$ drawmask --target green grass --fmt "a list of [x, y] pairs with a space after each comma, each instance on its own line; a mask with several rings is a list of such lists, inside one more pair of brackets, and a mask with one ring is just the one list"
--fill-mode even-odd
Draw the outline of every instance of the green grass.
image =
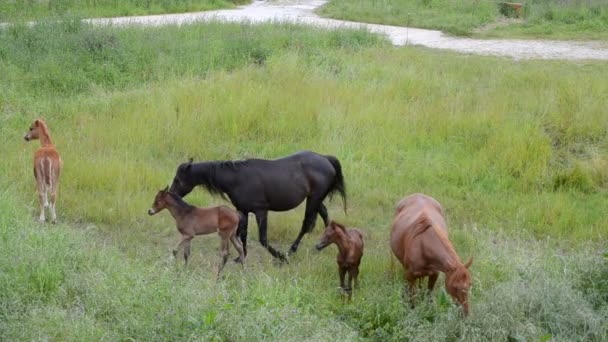
[[232, 7], [251, 2], [247, 0], [119, 0], [41, 0], [31, 1], [19, 0], [15, 1], [3, 0], [0, 4], [0, 21], [27, 20], [61, 16], [90, 17], [105, 17], [126, 16], [201, 11]]
[[[16, 26], [0, 32], [0, 140], [5, 152], [0, 172], [0, 340], [329, 340], [473, 340], [607, 340], [608, 286], [606, 250], [608, 191], [608, 121], [605, 114], [608, 70], [605, 63], [521, 62], [416, 49], [395, 49], [377, 37], [361, 31], [331, 32], [290, 26], [210, 24], [160, 28], [105, 29], [70, 22], [29, 28]], [[221, 282], [213, 278], [219, 240], [211, 236], [194, 239], [192, 263], [186, 272], [174, 264], [170, 253], [179, 239], [169, 213], [146, 216], [156, 191], [171, 181], [177, 165], [192, 155], [196, 160], [283, 156], [304, 148], [335, 155], [342, 161], [349, 197], [349, 214], [345, 216], [337, 199], [328, 206], [333, 218], [365, 230], [366, 250], [362, 266], [362, 287], [352, 304], [342, 304], [336, 289], [338, 281], [334, 250], [312, 252], [320, 227], [307, 237], [289, 265], [277, 266], [257, 243], [256, 224], [250, 223], [250, 253], [244, 270], [230, 263]], [[431, 194], [445, 206], [452, 239], [462, 259], [474, 255], [472, 318], [463, 321], [439, 282], [432, 303], [423, 303], [412, 310], [401, 302], [402, 273], [386, 245], [395, 202], [415, 190]], [[33, 118], [44, 115], [64, 162], [58, 205], [59, 225], [38, 225], [31, 160], [36, 143], [25, 143], [22, 137]], [[304, 213], [302, 209], [269, 215], [269, 240], [284, 252], [297, 234]], [[186, 199], [199, 206], [223, 202], [198, 189]]]
[[[533, 0], [519, 1], [524, 4], [523, 20], [506, 25], [491, 25], [498, 20], [504, 18], [496, 1], [464, 0], [459, 1], [439, 0], [333, 0], [320, 9], [320, 14], [334, 18], [375, 23], [437, 29], [456, 35], [475, 35], [483, 37], [578, 39], [608, 39], [608, 5], [602, 0]], [[480, 29], [488, 24], [488, 28]]]
[[498, 12], [496, 4], [490, 1], [468, 0], [453, 1], [449, 0], [331, 0], [319, 10], [319, 14], [332, 18], [363, 22], [436, 29], [457, 35], [470, 35], [473, 29], [482, 25], [492, 22], [496, 19]]
[[484, 34], [488, 36], [499, 37], [533, 37], [563, 39], [595, 39], [604, 40], [608, 39], [608, 3], [601, 0], [571, 0], [565, 1], [535, 0], [525, 2], [523, 23], [497, 27]]

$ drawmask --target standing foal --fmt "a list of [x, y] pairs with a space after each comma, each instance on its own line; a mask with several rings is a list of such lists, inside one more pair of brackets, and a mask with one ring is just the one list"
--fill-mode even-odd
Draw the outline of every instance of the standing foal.
[[[355, 228], [348, 229], [344, 226], [332, 220], [325, 229], [324, 234], [315, 246], [317, 250], [321, 250], [334, 242], [338, 248], [337, 262], [339, 267], [340, 285], [341, 289], [347, 294], [349, 299], [352, 293], [351, 280], [354, 280], [354, 287], [358, 289], [358, 281], [359, 267], [363, 253], [364, 244], [361, 232]], [[348, 280], [345, 285], [345, 276], [348, 272]]]
[[[58, 152], [52, 143], [48, 129], [43, 119], [36, 119], [23, 139], [27, 141], [39, 139], [42, 146], [35, 152], [34, 159], [34, 174], [36, 181], [40, 205], [40, 215], [39, 220], [45, 223], [45, 208], [49, 207], [51, 214], [52, 222], [56, 223], [56, 212], [55, 207], [57, 195], [58, 184], [62, 162]], [[50, 192], [50, 205], [47, 196]]]
[[222, 259], [219, 266], [218, 273], [218, 277], [228, 259], [229, 253], [229, 240], [239, 253], [238, 261], [243, 262], [245, 258], [243, 247], [240, 240], [237, 238], [236, 233], [239, 223], [239, 214], [234, 210], [225, 206], [220, 206], [205, 208], [199, 208], [191, 205], [182, 200], [179, 196], [168, 191], [168, 186], [164, 190], [160, 190], [156, 196], [152, 208], [148, 210], [149, 215], [153, 215], [166, 208], [167, 208], [176, 221], [176, 225], [178, 230], [182, 236], [182, 240], [173, 252], [176, 257], [179, 249], [183, 246], [185, 263], [186, 267], [190, 253], [190, 244], [195, 235], [203, 235], [217, 232], [221, 239], [220, 255]]

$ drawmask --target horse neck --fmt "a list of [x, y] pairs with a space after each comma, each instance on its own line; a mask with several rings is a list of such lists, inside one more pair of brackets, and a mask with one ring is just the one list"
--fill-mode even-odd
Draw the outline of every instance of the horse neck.
[[207, 183], [218, 191], [222, 192], [226, 192], [227, 188], [229, 188], [229, 184], [234, 180], [234, 176], [235, 170], [230, 167], [222, 167], [221, 164], [223, 162], [206, 162], [201, 165], [200, 169], [193, 171], [204, 179]]
[[433, 223], [429, 229], [433, 229], [436, 236], [443, 248], [441, 250], [439, 258], [441, 261], [442, 272], [448, 274], [452, 273], [458, 269], [464, 267], [460, 259], [456, 253], [444, 230], [434, 224]]
[[50, 137], [50, 134], [47, 127], [44, 123], [40, 123], [39, 128], [40, 128], [39, 139], [42, 147], [50, 146], [53, 146], [53, 144]]
[[343, 255], [347, 254], [351, 249], [353, 243], [351, 238], [347, 231], [342, 231], [339, 229], [336, 231], [338, 235], [338, 238], [335, 242], [339, 250], [339, 253]]
[[186, 215], [191, 211], [193, 207], [188, 205], [184, 202], [182, 202], [188, 206], [184, 206], [171, 196], [168, 196], [168, 200], [167, 201], [168, 205], [167, 208], [176, 221], [181, 221], [184, 217]]

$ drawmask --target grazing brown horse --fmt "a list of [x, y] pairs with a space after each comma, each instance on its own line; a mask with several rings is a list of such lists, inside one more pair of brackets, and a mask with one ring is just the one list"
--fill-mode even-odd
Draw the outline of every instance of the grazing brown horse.
[[[340, 287], [350, 298], [352, 293], [351, 280], [354, 280], [354, 287], [358, 289], [358, 281], [359, 267], [363, 253], [364, 246], [362, 233], [357, 229], [353, 228], [347, 229], [346, 227], [332, 220], [331, 220], [319, 242], [315, 246], [317, 250], [321, 250], [334, 242], [338, 247], [337, 262], [339, 267]], [[348, 280], [345, 285], [345, 274], [348, 273]]]
[[245, 258], [244, 251], [241, 243], [236, 234], [239, 223], [239, 214], [234, 210], [226, 206], [220, 206], [205, 208], [198, 208], [187, 203], [178, 196], [168, 191], [168, 185], [164, 190], [160, 190], [156, 196], [152, 208], [148, 210], [149, 215], [153, 215], [166, 208], [167, 208], [176, 221], [176, 225], [179, 232], [182, 236], [182, 240], [173, 252], [174, 256], [177, 256], [178, 251], [182, 246], [184, 249], [185, 266], [187, 266], [190, 253], [190, 244], [195, 235], [203, 235], [217, 232], [221, 239], [220, 252], [221, 259], [218, 271], [218, 276], [228, 260], [229, 252], [229, 241], [233, 243], [234, 248], [238, 251], [239, 255], [238, 261], [243, 262]]
[[447, 228], [441, 205], [432, 197], [417, 193], [404, 198], [398, 203], [391, 233], [391, 246], [393, 252], [403, 265], [406, 271], [405, 276], [409, 285], [410, 298], [412, 305], [416, 287], [416, 281], [428, 275], [428, 291], [432, 291], [437, 280], [439, 271], [446, 275], [446, 290], [458, 304], [462, 305], [465, 315], [469, 314], [469, 304], [468, 299], [471, 286], [471, 278], [468, 269], [472, 262], [472, 257], [466, 264], [462, 263], [448, 238]]
[[[45, 207], [50, 209], [52, 222], [56, 223], [56, 204], [58, 184], [62, 162], [58, 152], [53, 144], [51, 140], [49, 131], [43, 119], [37, 119], [32, 124], [24, 138], [27, 141], [39, 139], [42, 146], [34, 153], [34, 175], [36, 180], [37, 190], [39, 196], [40, 210], [40, 215], [39, 220], [45, 223]], [[50, 204], [47, 197], [50, 192]]]

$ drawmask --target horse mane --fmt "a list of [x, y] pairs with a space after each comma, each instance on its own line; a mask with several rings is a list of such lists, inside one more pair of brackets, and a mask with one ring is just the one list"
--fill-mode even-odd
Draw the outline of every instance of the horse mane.
[[444, 247], [450, 254], [454, 255], [458, 262], [459, 258], [456, 252], [445, 231], [435, 226], [431, 219], [424, 213], [419, 216], [419, 217], [414, 223], [416, 227], [414, 231], [414, 237], [423, 233], [428, 229], [432, 229], [441, 243]]
[[222, 199], [227, 200], [226, 196], [221, 184], [218, 180], [217, 174], [222, 171], [227, 169], [232, 170], [236, 170], [243, 167], [247, 165], [247, 160], [232, 161], [228, 160], [229, 161], [213, 161], [204, 163], [205, 170], [202, 174], [199, 179], [196, 180], [201, 181], [199, 185], [203, 187], [212, 195], [219, 195]]
[[177, 206], [184, 209], [191, 209], [196, 208], [186, 202], [179, 196], [178, 195], [171, 192], [167, 192], [172, 199], [176, 202]]
[[36, 121], [41, 132], [39, 135], [39, 139], [42, 144], [43, 139], [41, 138], [44, 136], [48, 142], [49, 145], [53, 145], [50, 135], [50, 132], [46, 123], [43, 118], [38, 118], [40, 119], [36, 119]]
[[415, 237], [425, 232], [425, 231], [433, 226], [433, 224], [428, 217], [424, 214], [423, 214], [418, 217], [414, 223], [415, 229], [414, 227], [414, 232], [413, 237]]
[[217, 169], [218, 168], [225, 168], [233, 170], [239, 169], [241, 167], [245, 166], [248, 162], [248, 160], [235, 160], [237, 161], [231, 160], [227, 160], [225, 161], [221, 161], [211, 162], [209, 163], [216, 164]]

